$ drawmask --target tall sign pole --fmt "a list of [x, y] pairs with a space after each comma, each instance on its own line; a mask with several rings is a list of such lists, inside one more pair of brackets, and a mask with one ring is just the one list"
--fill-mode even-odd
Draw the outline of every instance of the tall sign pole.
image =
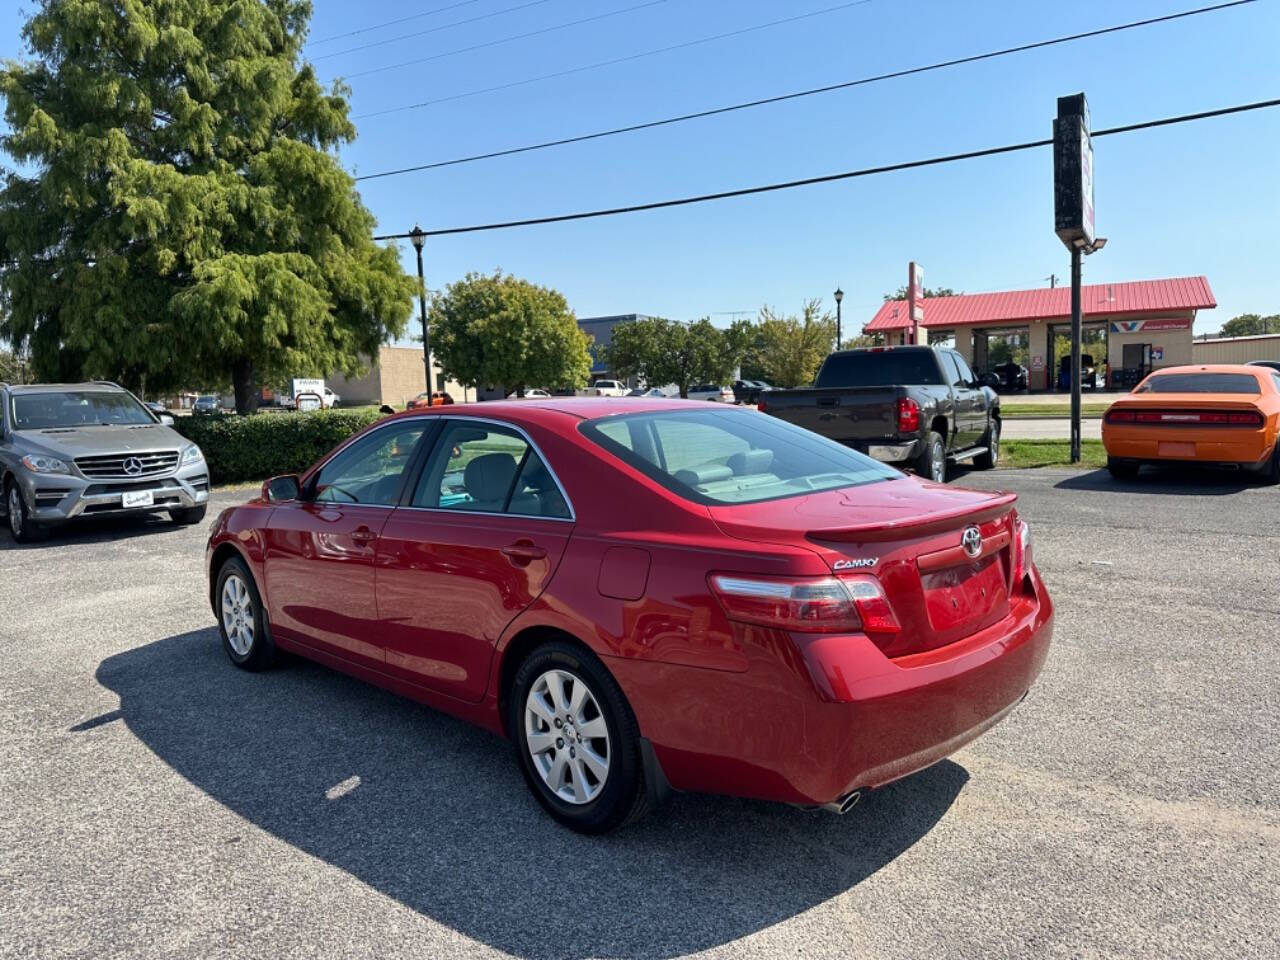
[[917, 344], [924, 343], [927, 339], [923, 331], [924, 309], [923, 301], [924, 295], [923, 276], [924, 272], [922, 267], [913, 261], [909, 265], [909, 274], [907, 288], [908, 315], [911, 333], [911, 342]]
[[1082, 329], [1081, 264], [1082, 256], [1093, 252], [1103, 244], [1095, 236], [1093, 184], [1093, 158], [1088, 107], [1084, 93], [1057, 98], [1057, 116], [1053, 123], [1055, 213], [1055, 232], [1071, 253], [1071, 359], [1070, 380], [1071, 396], [1070, 461], [1075, 464], [1081, 460], [1081, 349]]

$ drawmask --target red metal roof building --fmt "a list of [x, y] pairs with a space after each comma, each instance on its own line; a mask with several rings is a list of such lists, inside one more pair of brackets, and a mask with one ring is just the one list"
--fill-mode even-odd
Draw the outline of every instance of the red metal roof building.
[[[1125, 344], [1149, 347], [1151, 368], [1191, 362], [1192, 323], [1198, 310], [1217, 307], [1206, 276], [1196, 276], [1120, 283], [1084, 285], [1081, 292], [1085, 324], [1106, 326], [1108, 333], [1108, 365], [1116, 370], [1124, 366]], [[1051, 330], [1070, 323], [1070, 287], [1058, 287], [931, 298], [924, 300], [923, 330], [954, 332], [957, 348], [978, 369], [985, 367], [986, 333], [1022, 328], [1030, 334], [1032, 388], [1044, 388], [1049, 382], [1048, 371], [1054, 369]], [[865, 329], [869, 333], [884, 333], [889, 343], [915, 342], [905, 299], [886, 301]]]

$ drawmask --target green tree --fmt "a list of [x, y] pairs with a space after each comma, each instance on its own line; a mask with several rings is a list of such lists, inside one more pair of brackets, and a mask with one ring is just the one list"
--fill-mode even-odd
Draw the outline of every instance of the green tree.
[[1239, 315], [1225, 322], [1218, 336], [1229, 337], [1251, 336], [1272, 333], [1280, 333], [1280, 314], [1265, 316], [1250, 313]]
[[221, 380], [233, 383], [238, 411], [255, 409], [258, 384], [300, 375], [359, 371], [360, 360], [403, 331], [417, 283], [404, 274], [395, 248], [372, 242], [373, 221], [333, 151], [355, 137], [342, 84], [325, 89], [301, 56], [312, 5], [306, 0], [40, 0], [22, 33], [32, 57], [0, 68], [0, 89], [9, 129], [0, 144], [21, 166], [6, 174], [0, 194], [0, 260], [11, 261], [0, 277], [0, 294], [7, 309], [0, 335], [28, 349], [39, 376], [110, 377], [142, 390]]
[[752, 332], [750, 323], [736, 323], [726, 330], [716, 328], [707, 317], [686, 325], [655, 316], [617, 325], [612, 332], [612, 342], [605, 352], [606, 363], [620, 376], [641, 378], [652, 386], [677, 385], [680, 397], [687, 397], [690, 386], [704, 383], [723, 384], [731, 378], [748, 348]]
[[836, 324], [833, 315], [822, 310], [820, 300], [814, 299], [804, 302], [800, 315], [784, 315], [767, 306], [761, 309], [757, 325], [756, 339], [751, 355], [753, 368], [760, 370], [764, 379], [775, 386], [790, 387], [811, 384], [823, 359], [833, 350], [836, 334]]
[[591, 371], [590, 338], [582, 331], [562, 294], [497, 271], [493, 275], [471, 274], [451, 285], [433, 302], [430, 313], [432, 346], [445, 373], [464, 384], [474, 386], [499, 385], [522, 396], [526, 387], [569, 388], [584, 385]]
[[[923, 294], [926, 299], [937, 297], [946, 297], [959, 295], [959, 292], [947, 287], [930, 288], [926, 286], [923, 290]], [[907, 296], [907, 289], [906, 285], [901, 285], [894, 294], [885, 296], [884, 300], [905, 300]]]

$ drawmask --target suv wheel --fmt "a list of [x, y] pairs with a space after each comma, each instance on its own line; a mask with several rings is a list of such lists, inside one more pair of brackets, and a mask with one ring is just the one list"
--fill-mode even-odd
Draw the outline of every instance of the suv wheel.
[[9, 530], [14, 540], [19, 543], [30, 543], [43, 539], [46, 533], [45, 529], [36, 521], [31, 518], [18, 484], [10, 479], [6, 491], [6, 505]]
[[553, 641], [535, 650], [518, 668], [510, 690], [508, 722], [520, 767], [528, 786], [544, 809], [562, 824], [583, 834], [601, 834], [639, 818], [648, 808], [636, 720], [615, 680], [593, 655], [566, 641]]

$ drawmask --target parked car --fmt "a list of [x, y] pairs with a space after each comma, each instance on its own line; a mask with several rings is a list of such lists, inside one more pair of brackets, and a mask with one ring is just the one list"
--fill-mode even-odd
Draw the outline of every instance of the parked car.
[[413, 410], [424, 409], [434, 406], [450, 405], [454, 403], [453, 398], [446, 392], [438, 391], [433, 393], [423, 392], [408, 401], [406, 405], [406, 410]]
[[1028, 369], [1013, 361], [995, 365], [992, 370], [998, 377], [997, 390], [1008, 392], [1023, 391], [1028, 389], [1029, 374]]
[[627, 397], [639, 397], [664, 398], [668, 395], [658, 388], [654, 387], [652, 388], [636, 388], [629, 391]]
[[735, 380], [732, 385], [734, 402], [741, 404], [755, 404], [759, 402], [759, 396], [762, 391], [773, 389], [768, 383], [758, 380]]
[[208, 468], [199, 447], [181, 436], [151, 411], [126, 390], [107, 382], [73, 385], [0, 386], [0, 486], [9, 530], [15, 540], [26, 543], [42, 538], [50, 529], [83, 516], [164, 511], [177, 523], [194, 524], [204, 519], [209, 489]]
[[169, 416], [169, 411], [167, 405], [160, 401], [149, 401], [144, 403], [145, 407], [159, 418]]
[[527, 399], [548, 399], [552, 396], [548, 391], [541, 389], [530, 389], [525, 391], [524, 396]]
[[1198, 463], [1252, 471], [1273, 483], [1280, 483], [1280, 373], [1262, 365], [1199, 365], [1165, 368], [1148, 376], [1129, 394], [1115, 401], [1108, 409], [1102, 422], [1102, 437], [1109, 473], [1118, 478], [1136, 478], [1143, 463]]
[[602, 379], [594, 381], [589, 392], [598, 397], [623, 397], [627, 394], [628, 389], [624, 383], [617, 380]]
[[1247, 365], [1265, 367], [1280, 372], [1280, 360], [1256, 360], [1252, 361], [1249, 361]]
[[1010, 494], [942, 488], [911, 478], [815, 434], [741, 408], [709, 411], [705, 403], [647, 399], [492, 403], [403, 414], [381, 421], [339, 447], [304, 474], [266, 481], [259, 499], [224, 511], [212, 528], [207, 554], [208, 594], [226, 654], [234, 665], [256, 671], [289, 650], [390, 688], [510, 738], [526, 784], [549, 814], [574, 830], [597, 834], [636, 818], [670, 789], [722, 793], [845, 811], [865, 792], [935, 763], [997, 723], [1023, 698], [1046, 662], [1053, 606], [1032, 561], [1031, 538]]
[[[1098, 372], [1091, 354], [1081, 354], [1081, 388], [1097, 389], [1097, 382]], [[1059, 390], [1071, 390], [1071, 358], [1069, 354], [1060, 359], [1057, 384]]]
[[208, 395], [200, 395], [193, 404], [192, 410], [193, 414], [211, 414], [219, 412], [220, 408], [220, 402], [218, 396]]
[[1001, 423], [999, 399], [994, 390], [980, 385], [964, 358], [952, 350], [921, 346], [859, 348], [833, 353], [822, 363], [813, 388], [769, 391], [761, 395], [760, 409], [889, 463], [901, 465], [937, 482], [944, 482], [949, 463], [970, 460], [980, 469], [991, 469], [998, 461]]
[[720, 386], [712, 384], [699, 384], [689, 387], [687, 394], [688, 399], [695, 400], [730, 403], [734, 403], [734, 390], [728, 386]]

